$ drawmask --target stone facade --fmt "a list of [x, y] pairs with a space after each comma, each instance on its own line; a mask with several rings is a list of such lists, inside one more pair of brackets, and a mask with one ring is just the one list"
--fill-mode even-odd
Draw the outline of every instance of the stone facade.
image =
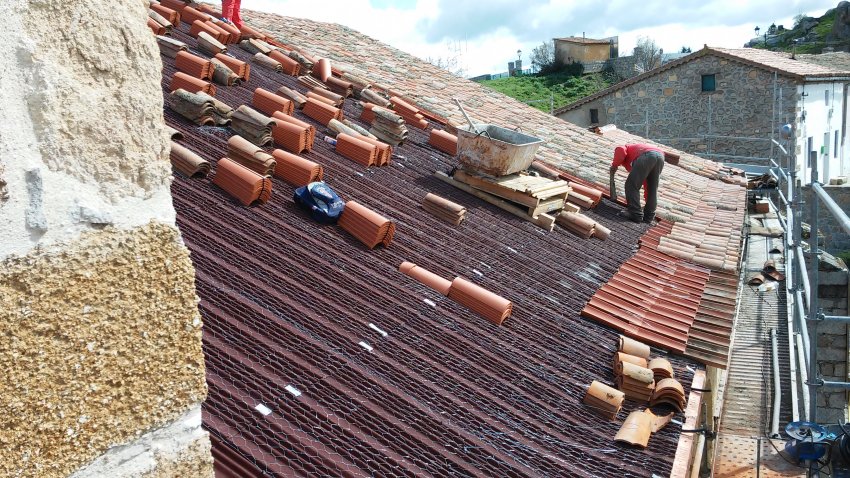
[[[820, 210], [818, 228], [821, 235], [820, 243], [822, 248], [830, 254], [838, 254], [844, 252], [850, 252], [850, 235], [841, 227], [836, 219], [826, 211], [821, 203], [819, 206]], [[850, 185], [843, 185], [837, 186], [823, 185], [824, 189], [842, 210], [850, 215]], [[811, 196], [811, 190], [808, 188], [804, 188], [803, 193], [806, 204], [810, 204]]]
[[[793, 79], [745, 64], [708, 54], [669, 68], [611, 92], [594, 101], [558, 115], [564, 120], [583, 126], [590, 125], [590, 108], [597, 109], [600, 124], [612, 123], [625, 130], [694, 154], [725, 162], [744, 162], [746, 157], [767, 158], [771, 152], [770, 134], [778, 126], [795, 118], [795, 106], [799, 98]], [[716, 91], [702, 92], [702, 76], [715, 74]], [[734, 139], [704, 138], [708, 134], [713, 135], [759, 138], [757, 139]], [[775, 103], [773, 96], [775, 77], [777, 96]]]
[[14, 0], [4, 3], [4, 27], [0, 32], [0, 40], [11, 53], [0, 66], [0, 106], [5, 118], [0, 127], [0, 279], [0, 476], [51, 478], [65, 477], [89, 467], [118, 446], [136, 452], [134, 469], [115, 469], [90, 476], [166, 476], [211, 477], [213, 472], [208, 436], [198, 420], [186, 420], [187, 412], [198, 411], [206, 393], [204, 360], [192, 262], [176, 227], [170, 192], [169, 136], [164, 126], [159, 51], [148, 27], [146, 3], [135, 0], [96, 1]]
[[[847, 370], [849, 337], [847, 324], [825, 322], [818, 326], [818, 360], [820, 372], [824, 380], [844, 382], [850, 380]], [[819, 304], [825, 315], [848, 316], [848, 271], [845, 266], [829, 256], [825, 256], [819, 269]], [[836, 390], [826, 390], [818, 393], [818, 423], [834, 423], [839, 420], [845, 423], [848, 419], [848, 399], [846, 391]]]

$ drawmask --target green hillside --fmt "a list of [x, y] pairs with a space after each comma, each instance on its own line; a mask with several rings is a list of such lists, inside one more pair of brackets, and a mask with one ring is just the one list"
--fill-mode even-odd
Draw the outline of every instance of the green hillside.
[[611, 86], [610, 82], [606, 80], [603, 74], [591, 74], [577, 77], [567, 73], [562, 72], [544, 76], [536, 76], [532, 75], [486, 80], [479, 82], [484, 85], [520, 101], [527, 102], [537, 100], [544, 100], [529, 105], [548, 113], [550, 109], [550, 99], [554, 94], [554, 108], [556, 109], [571, 103], [579, 99]]

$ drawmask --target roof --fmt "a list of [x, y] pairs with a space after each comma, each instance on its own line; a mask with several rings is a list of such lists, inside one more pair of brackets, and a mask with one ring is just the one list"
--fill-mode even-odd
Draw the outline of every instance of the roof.
[[560, 41], [573, 43], [586, 44], [603, 44], [608, 45], [611, 43], [611, 39], [595, 39], [583, 37], [567, 37], [563, 38], [554, 38], [555, 41]]
[[698, 51], [623, 81], [603, 90], [557, 109], [552, 113], [556, 116], [611, 94], [619, 90], [675, 68], [689, 62], [697, 60], [710, 55], [748, 64], [772, 72], [792, 77], [801, 81], [808, 80], [816, 81], [820, 79], [836, 77], [850, 80], [850, 69], [843, 66], [830, 67], [824, 62], [816, 63], [810, 60], [793, 59], [789, 53], [750, 48], [732, 49], [707, 46]]
[[[581, 311], [626, 262], [642, 260], [633, 252], [640, 241], [647, 252], [678, 241], [672, 222], [653, 227], [617, 221], [618, 207], [605, 203], [587, 215], [613, 230], [607, 241], [581, 240], [561, 229], [548, 233], [436, 180], [432, 173], [453, 168], [455, 159], [427, 145], [427, 132], [410, 127], [411, 136], [388, 167], [367, 169], [338, 155], [329, 143], [319, 140], [305, 157], [324, 165], [326, 181], [346, 199], [356, 201], [397, 222], [392, 246], [369, 250], [335, 226], [319, 226], [294, 207], [291, 187], [274, 177], [271, 201], [258, 207], [244, 207], [206, 180], [175, 176], [172, 191], [181, 233], [192, 254], [204, 328], [209, 397], [204, 406], [204, 425], [211, 433], [217, 463], [246, 477], [263, 471], [286, 476], [371, 475], [560, 476], [581, 472], [595, 476], [669, 475], [679, 434], [672, 426], [653, 436], [647, 450], [621, 446], [611, 440], [621, 423], [602, 420], [580, 404], [586, 386], [595, 378], [611, 383], [610, 361], [617, 332], [601, 322], [580, 317]], [[459, 95], [474, 117], [504, 125], [521, 124], [524, 132], [548, 139], [537, 156], [589, 185], [599, 184], [615, 144], [641, 139], [621, 131], [596, 135], [443, 71], [341, 26], [246, 12], [250, 24], [332, 60], [333, 65], [381, 82], [435, 116], [460, 124], [460, 113], [450, 99]], [[723, 256], [736, 254], [740, 245], [732, 233], [741, 225], [719, 211], [738, 210], [745, 197], [743, 188], [712, 179], [725, 175], [718, 164], [682, 153], [682, 168], [665, 168], [660, 202], [665, 215], [728, 242]], [[691, 271], [702, 279], [686, 281], [701, 303], [688, 330], [687, 348], [723, 359], [724, 318], [730, 297], [727, 271], [656, 251], [655, 265]], [[397, 271], [400, 262], [409, 260], [445, 278], [462, 276], [514, 302], [514, 314], [499, 328]], [[228, 129], [195, 126], [166, 108], [165, 121], [185, 135], [180, 142], [214, 164], [226, 153]], [[281, 85], [304, 91], [295, 79], [254, 65], [248, 84], [218, 88], [217, 98], [233, 107], [250, 103], [254, 87], [275, 91]], [[469, 208], [468, 218], [458, 229], [438, 222], [419, 207], [425, 193], [434, 192]], [[652, 353], [669, 358], [686, 391], [696, 362], [655, 348]], [[638, 301], [632, 308], [665, 314], [662, 301]], [[163, 92], [175, 70], [171, 59], [163, 56]], [[717, 250], [717, 238], [702, 241], [695, 232], [687, 241]], [[194, 46], [182, 25], [173, 36]], [[345, 117], [357, 120], [352, 101], [346, 101]], [[232, 45], [231, 54], [246, 61], [251, 55]], [[649, 297], [655, 285], [636, 283]], [[641, 407], [628, 401], [626, 411]], [[303, 121], [318, 123], [296, 112]]]
[[823, 67], [836, 69], [846, 71], [850, 71], [850, 53], [846, 52], [829, 52], [831, 53], [813, 54], [797, 54], [796, 57], [798, 60], [819, 65]]

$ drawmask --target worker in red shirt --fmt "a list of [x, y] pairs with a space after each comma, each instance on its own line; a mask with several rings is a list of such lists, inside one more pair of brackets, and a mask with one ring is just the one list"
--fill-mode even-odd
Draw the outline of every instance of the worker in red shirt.
[[241, 4], [241, 0], [222, 0], [222, 15], [223, 19], [230, 23], [231, 23], [241, 30], [243, 26], [243, 22], [240, 14]]
[[[646, 144], [628, 144], [615, 148], [613, 161], [610, 168], [610, 190], [612, 200], [616, 201], [617, 196], [615, 181], [615, 175], [618, 168], [623, 165], [629, 174], [625, 184], [625, 192], [627, 203], [627, 210], [621, 212], [617, 215], [635, 222], [643, 222], [650, 223], [654, 218], [657, 205], [657, 195], [660, 177], [664, 164], [664, 154], [662, 150], [654, 146]], [[645, 206], [641, 209], [639, 192], [642, 184], [644, 188]]]

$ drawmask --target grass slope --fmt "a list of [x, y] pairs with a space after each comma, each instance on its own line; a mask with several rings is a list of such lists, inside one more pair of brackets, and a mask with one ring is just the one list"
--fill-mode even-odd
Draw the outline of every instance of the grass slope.
[[525, 102], [536, 100], [545, 100], [529, 104], [532, 106], [548, 113], [550, 108], [550, 97], [554, 94], [554, 108], [557, 109], [610, 86], [610, 82], [606, 81], [602, 74], [591, 74], [577, 77], [564, 73], [557, 73], [546, 76], [528, 76], [512, 77], [481, 81], [482, 84], [513, 98]]

